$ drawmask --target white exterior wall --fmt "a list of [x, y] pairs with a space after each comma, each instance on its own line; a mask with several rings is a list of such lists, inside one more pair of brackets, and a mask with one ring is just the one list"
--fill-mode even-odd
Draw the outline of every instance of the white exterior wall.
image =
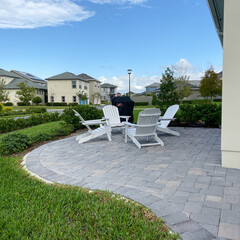
[[[89, 83], [80, 80], [76, 80], [76, 88], [72, 88], [72, 80], [48, 80], [48, 102], [51, 102], [51, 96], [55, 97], [54, 98], [54, 102], [62, 102], [62, 96], [65, 96], [65, 101], [67, 104], [72, 103], [73, 103], [73, 96], [76, 96], [76, 92], [77, 93], [80, 91], [87, 94], [87, 95], [89, 99]], [[79, 89], [79, 85], [81, 82], [82, 87], [83, 88]], [[86, 84], [87, 86], [87, 90], [84, 89], [84, 85]], [[78, 98], [77, 96], [77, 101], [79, 104]]]
[[0, 76], [0, 81], [2, 81], [2, 79], [5, 83], [6, 84], [10, 83], [14, 78], [5, 76]]
[[239, 73], [240, 59], [240, 16], [239, 12], [240, 6], [240, 0], [228, 0], [224, 2], [224, 27], [223, 50], [223, 85], [222, 108], [222, 165], [225, 167], [238, 168], [240, 169], [240, 108], [240, 77]]
[[90, 98], [89, 99], [92, 104], [101, 104], [101, 90], [100, 83], [96, 81], [89, 81], [89, 94]]

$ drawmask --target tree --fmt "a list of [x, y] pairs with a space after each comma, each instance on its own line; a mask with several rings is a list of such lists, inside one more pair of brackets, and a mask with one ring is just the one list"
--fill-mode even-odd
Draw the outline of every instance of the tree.
[[17, 91], [16, 94], [20, 101], [24, 103], [25, 105], [29, 105], [31, 100], [35, 97], [36, 91], [34, 87], [32, 87], [28, 86], [26, 82], [22, 82], [17, 85], [18, 86], [20, 90]]
[[191, 95], [192, 94], [192, 90], [190, 85], [189, 82], [189, 76], [185, 75], [178, 77], [175, 79], [176, 89], [180, 102], [180, 104], [182, 104], [182, 100], [187, 97]]
[[211, 98], [211, 102], [213, 102], [213, 98], [217, 96], [217, 95], [221, 96], [222, 94], [222, 81], [219, 79], [217, 74], [211, 66], [205, 73], [205, 74], [200, 83], [199, 90], [202, 96], [205, 97], [209, 97]]
[[173, 76], [174, 72], [169, 69], [171, 68], [167, 68], [164, 74], [162, 74], [162, 78], [160, 82], [160, 90], [158, 96], [158, 105], [160, 106], [161, 110], [165, 110], [168, 107], [178, 102], [178, 97], [176, 89], [176, 87]]
[[37, 105], [41, 103], [42, 103], [42, 98], [38, 96], [37, 96], [33, 98], [32, 101], [33, 103]]
[[9, 96], [8, 98], [9, 93], [9, 91], [8, 93], [5, 89], [4, 91], [5, 84], [6, 85], [3, 79], [0, 81], [0, 102], [5, 102], [9, 100]]

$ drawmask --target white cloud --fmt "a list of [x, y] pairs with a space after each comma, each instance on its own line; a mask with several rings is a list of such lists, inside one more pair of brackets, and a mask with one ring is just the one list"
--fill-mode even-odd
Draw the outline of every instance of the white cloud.
[[75, 21], [81, 21], [88, 18], [93, 16], [94, 12], [84, 10], [84, 8], [75, 3], [71, 0], [15, 0], [0, 0], [0, 28], [28, 28], [28, 29], [47, 26], [55, 26], [64, 24], [68, 22]]
[[173, 69], [176, 76], [181, 76], [185, 75], [190, 76], [190, 79], [193, 80], [199, 80], [203, 76], [205, 71], [201, 69], [199, 69], [195, 67], [185, 59], [183, 58], [181, 58], [178, 62], [173, 65], [171, 65], [172, 70]]
[[147, 2], [147, 0], [89, 0], [90, 2], [100, 4], [123, 4], [127, 3], [132, 4], [139, 4]]
[[[138, 93], [145, 91], [145, 86], [146, 86], [154, 82], [156, 82], [160, 83], [160, 79], [161, 77], [156, 75], [149, 77], [148, 77], [144, 75], [137, 77], [135, 77], [132, 73], [130, 81], [131, 85], [131, 91]], [[118, 86], [117, 91], [123, 93], [124, 93], [128, 92], [129, 88], [129, 80], [128, 75], [123, 76], [117, 77], [116, 76], [109, 78], [103, 77], [103, 76], [98, 79], [103, 83], [109, 83]]]

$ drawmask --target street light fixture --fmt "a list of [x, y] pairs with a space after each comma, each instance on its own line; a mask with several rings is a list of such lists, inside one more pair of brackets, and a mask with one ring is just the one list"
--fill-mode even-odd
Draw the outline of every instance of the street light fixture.
[[130, 76], [132, 72], [132, 70], [130, 69], [126, 70], [128, 71], [129, 77], [129, 98], [130, 96]]

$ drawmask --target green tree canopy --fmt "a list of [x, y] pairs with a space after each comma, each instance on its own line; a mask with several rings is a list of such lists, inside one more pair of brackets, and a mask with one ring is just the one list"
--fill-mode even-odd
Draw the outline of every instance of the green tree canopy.
[[174, 72], [169, 69], [171, 68], [167, 68], [164, 74], [162, 74], [162, 78], [160, 82], [160, 90], [158, 96], [158, 105], [159, 105], [161, 110], [165, 109], [170, 106], [178, 102], [178, 95], [176, 89], [176, 85], [174, 81], [174, 77], [173, 76]]
[[19, 88], [19, 89], [16, 93], [16, 94], [20, 101], [24, 103], [25, 105], [29, 105], [31, 100], [35, 97], [36, 91], [34, 87], [32, 87], [28, 86], [26, 82], [22, 82], [17, 85]]
[[221, 96], [222, 94], [222, 81], [219, 79], [217, 74], [212, 67], [206, 71], [205, 74], [200, 83], [199, 90], [202, 96], [205, 97], [210, 97], [211, 99], [212, 102], [214, 100], [212, 99], [218, 95]]
[[181, 104], [182, 102], [182, 100], [187, 97], [191, 95], [192, 94], [192, 90], [190, 85], [189, 82], [189, 76], [185, 75], [183, 76], [178, 77], [175, 79], [176, 89], [177, 93]]
[[33, 103], [37, 105], [41, 103], [42, 103], [42, 98], [39, 96], [37, 96], [33, 98], [32, 101]]
[[5, 84], [6, 85], [3, 79], [0, 81], [0, 102], [5, 102], [9, 100], [9, 96], [8, 98], [9, 93], [9, 91], [8, 93], [5, 89], [4, 91]]

